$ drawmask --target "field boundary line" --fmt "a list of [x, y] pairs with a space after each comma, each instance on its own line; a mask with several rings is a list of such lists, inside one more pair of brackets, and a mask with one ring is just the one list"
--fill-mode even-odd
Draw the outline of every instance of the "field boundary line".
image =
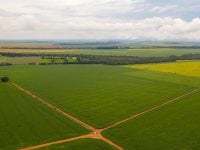
[[11, 84], [15, 86], [16, 88], [30, 96], [35, 99], [42, 103], [51, 109], [63, 115], [68, 118], [77, 123], [83, 127], [92, 131], [93, 131], [97, 130], [93, 127], [84, 122], [77, 118], [67, 113], [56, 106], [48, 102], [42, 98], [25, 89], [13, 82]]
[[99, 130], [101, 130], [101, 132], [109, 129], [116, 126], [126, 122], [133, 119], [143, 115], [149, 112], [153, 112], [152, 111], [162, 107], [163, 106], [164, 106], [171, 103], [176, 101], [182, 98], [192, 94], [200, 91], [200, 88], [196, 88], [192, 90], [190, 90], [190, 91], [179, 96], [165, 102], [153, 107], [148, 109], [144, 111], [133, 115], [127, 118], [117, 122], [109, 126]]

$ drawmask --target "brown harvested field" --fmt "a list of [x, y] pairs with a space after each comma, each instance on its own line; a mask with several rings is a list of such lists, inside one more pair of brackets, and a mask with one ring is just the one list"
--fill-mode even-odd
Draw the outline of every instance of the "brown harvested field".
[[0, 41], [0, 48], [8, 48], [6, 49], [13, 48], [19, 48], [17, 49], [23, 48], [21, 49], [26, 48], [35, 48], [33, 49], [38, 48], [44, 48], [49, 49], [47, 48], [52, 49], [60, 48], [61, 47], [57, 44], [51, 43], [26, 43], [28, 42], [22, 43], [24, 42], [17, 43], [13, 42], [15, 43], [9, 43], [11, 42], [7, 43], [6, 42], [4, 43], [5, 42], [1, 43]]
[[1, 48], [0, 51], [0, 53], [64, 53], [76, 51], [76, 50], [59, 49], [5, 49]]

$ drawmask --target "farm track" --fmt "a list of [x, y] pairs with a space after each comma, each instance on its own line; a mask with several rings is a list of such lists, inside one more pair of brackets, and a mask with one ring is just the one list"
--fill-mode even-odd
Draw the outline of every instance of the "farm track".
[[34, 146], [26, 148], [19, 149], [22, 150], [33, 150], [38, 149], [49, 146], [63, 143], [73, 141], [82, 139], [86, 139], [93, 138], [101, 140], [111, 145], [117, 149], [120, 150], [124, 150], [123, 148], [114, 143], [108, 139], [104, 137], [100, 134], [98, 132], [94, 132], [86, 135], [83, 135], [75, 137], [62, 140], [55, 141], [47, 143]]
[[72, 141], [80, 139], [89, 138], [90, 135], [82, 135], [77, 137], [71, 138], [70, 138], [62, 140], [51, 142], [43, 144], [37, 145], [32, 147], [20, 149], [23, 150], [30, 150], [37, 149], [49, 146], [57, 144], [59, 144]]
[[107, 127], [100, 129], [96, 129], [96, 128], [91, 126], [75, 117], [65, 112], [56, 106], [50, 103], [45, 100], [34, 94], [28, 90], [25, 89], [13, 82], [11, 84], [21, 91], [25, 93], [35, 99], [42, 103], [51, 109], [63, 115], [68, 118], [77, 123], [83, 127], [90, 130], [91, 132], [91, 133], [84, 135], [79, 136], [71, 138], [60, 140], [47, 143], [29, 147], [20, 149], [21, 150], [32, 150], [41, 148], [49, 146], [63, 143], [77, 140], [81, 139], [94, 138], [101, 140], [111, 145], [115, 148], [119, 150], [125, 150], [122, 147], [114, 143], [110, 140], [103, 136], [102, 135], [101, 133], [104, 131], [121, 124], [138, 117], [143, 115], [149, 112], [151, 112], [166, 105], [174, 102], [184, 97], [200, 91], [200, 88], [197, 88], [183, 94], [175, 98], [169, 100], [154, 107], [148, 109], [140, 113], [133, 115], [132, 116], [117, 122]]

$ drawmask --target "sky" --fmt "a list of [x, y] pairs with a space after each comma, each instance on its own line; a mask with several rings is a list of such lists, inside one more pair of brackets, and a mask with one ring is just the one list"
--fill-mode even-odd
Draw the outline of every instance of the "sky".
[[114, 39], [151, 40], [172, 40], [180, 41], [184, 40], [191, 41], [200, 41], [200, 0], [98, 0], [100, 1], [92, 0], [0, 0], [0, 39], [87, 39], [91, 40]]

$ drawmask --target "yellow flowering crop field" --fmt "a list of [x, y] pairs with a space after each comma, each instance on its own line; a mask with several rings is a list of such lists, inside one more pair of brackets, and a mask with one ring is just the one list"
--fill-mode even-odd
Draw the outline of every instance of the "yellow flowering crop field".
[[196, 60], [194, 61], [179, 61], [171, 63], [152, 64], [148, 64], [134, 65], [129, 65], [128, 67], [139, 69], [142, 69], [156, 71], [170, 73], [178, 74], [186, 76], [189, 76], [200, 77], [200, 60]]

